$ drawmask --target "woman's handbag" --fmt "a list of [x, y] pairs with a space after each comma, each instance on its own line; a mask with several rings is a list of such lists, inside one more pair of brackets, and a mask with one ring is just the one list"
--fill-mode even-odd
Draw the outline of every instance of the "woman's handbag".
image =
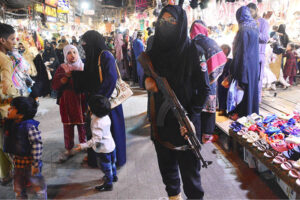
[[[118, 76], [115, 89], [109, 100], [110, 100], [111, 105], [111, 109], [112, 109], [118, 106], [128, 99], [130, 97], [134, 94], [133, 93], [130, 87], [126, 82], [122, 80], [121, 76], [117, 63], [115, 63]], [[101, 53], [98, 60], [99, 72], [100, 81], [102, 84], [103, 79], [101, 65], [101, 59], [102, 51]]]

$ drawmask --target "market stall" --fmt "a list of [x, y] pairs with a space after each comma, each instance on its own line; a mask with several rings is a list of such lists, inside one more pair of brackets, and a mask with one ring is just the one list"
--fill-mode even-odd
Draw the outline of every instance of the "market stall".
[[284, 115], [286, 114], [260, 116], [256, 114], [253, 114], [247, 117], [243, 117], [234, 122], [231, 123], [229, 133], [232, 138], [244, 148], [245, 153], [249, 152], [245, 159], [246, 160], [253, 156], [263, 167], [268, 169], [273, 172], [279, 182], [289, 188], [287, 195], [290, 199], [294, 199], [299, 198], [300, 192], [300, 153], [299, 148], [300, 142], [299, 138], [300, 130], [300, 116], [299, 112], [295, 112], [290, 115]]

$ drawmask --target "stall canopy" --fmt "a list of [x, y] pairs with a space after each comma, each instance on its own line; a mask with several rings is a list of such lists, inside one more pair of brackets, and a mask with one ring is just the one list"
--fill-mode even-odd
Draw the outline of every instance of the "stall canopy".
[[18, 9], [23, 8], [33, 3], [34, 2], [40, 2], [36, 0], [25, 0], [27, 1], [21, 0], [0, 0], [0, 4], [4, 4], [7, 8], [12, 9]]
[[125, 2], [124, 0], [103, 0], [102, 3], [104, 5], [109, 5], [113, 6], [120, 7], [124, 6]]

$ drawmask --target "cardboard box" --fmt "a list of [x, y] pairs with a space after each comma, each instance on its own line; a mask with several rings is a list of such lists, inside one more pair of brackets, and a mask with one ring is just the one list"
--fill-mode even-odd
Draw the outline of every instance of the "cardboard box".
[[248, 164], [249, 168], [256, 168], [259, 173], [261, 173], [265, 172], [269, 170], [264, 164], [257, 159], [244, 147], [243, 149], [244, 151], [244, 161]]
[[278, 184], [290, 200], [295, 200], [297, 197], [297, 193], [289, 186], [283, 181], [280, 178], [276, 177], [277, 182]]
[[251, 153], [244, 147], [243, 146], [244, 156], [244, 161], [248, 164], [249, 168], [256, 168], [256, 164], [255, 159]]

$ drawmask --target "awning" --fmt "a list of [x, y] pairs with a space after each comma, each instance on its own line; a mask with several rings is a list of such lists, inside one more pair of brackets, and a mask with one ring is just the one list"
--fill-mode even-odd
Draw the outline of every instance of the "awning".
[[8, 9], [18, 9], [28, 7], [26, 6], [30, 5], [35, 2], [41, 2], [37, 0], [24, 0], [26, 1], [22, 0], [0, 0], [0, 3], [5, 5]]

